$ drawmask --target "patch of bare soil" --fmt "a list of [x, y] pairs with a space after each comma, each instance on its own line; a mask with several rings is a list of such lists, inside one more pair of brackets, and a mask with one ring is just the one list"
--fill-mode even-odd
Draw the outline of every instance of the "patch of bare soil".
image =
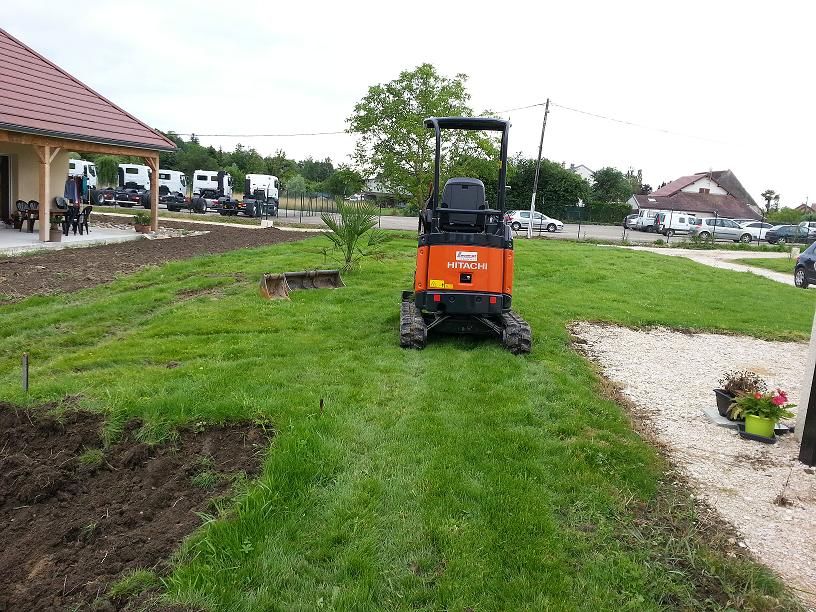
[[285, 231], [274, 228], [235, 227], [181, 223], [161, 219], [161, 227], [176, 228], [192, 231], [205, 231], [205, 234], [160, 240], [143, 240], [83, 248], [73, 248], [21, 256], [0, 258], [0, 304], [6, 303], [34, 295], [46, 295], [74, 291], [114, 280], [118, 275], [131, 273], [147, 266], [209, 254], [215, 254], [243, 248], [250, 248], [300, 240], [313, 234]]
[[121, 441], [104, 448], [100, 435], [103, 420], [99, 415], [83, 412], [69, 412], [58, 419], [42, 411], [28, 412], [0, 403], [0, 603], [0, 611], [44, 611], [72, 609], [116, 610], [125, 608], [129, 602], [105, 597], [109, 587], [131, 569], [151, 569], [161, 574], [167, 570], [167, 558], [201, 522], [196, 512], [207, 511], [210, 498], [230, 494], [236, 475], [256, 476], [269, 443], [264, 430], [246, 425], [215, 427], [201, 431], [181, 431], [174, 442], [151, 447], [132, 439], [139, 423], [130, 422]]

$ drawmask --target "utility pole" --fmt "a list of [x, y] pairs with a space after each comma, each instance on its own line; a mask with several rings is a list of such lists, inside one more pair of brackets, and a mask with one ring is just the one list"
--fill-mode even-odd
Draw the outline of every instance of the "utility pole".
[[538, 182], [542, 155], [543, 141], [547, 120], [550, 101], [548, 97], [545, 104], [545, 109], [540, 139], [536, 169], [534, 179], [533, 189], [530, 208], [530, 216], [528, 226], [527, 237], [531, 239], [533, 234], [533, 226]]

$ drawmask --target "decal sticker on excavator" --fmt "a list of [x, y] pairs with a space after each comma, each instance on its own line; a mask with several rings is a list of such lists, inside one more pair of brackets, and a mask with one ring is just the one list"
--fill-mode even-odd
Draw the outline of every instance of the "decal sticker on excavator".
[[456, 251], [455, 257], [457, 261], [470, 262], [474, 262], [478, 261], [478, 252], [474, 251]]
[[443, 280], [439, 279], [429, 279], [429, 288], [434, 289], [453, 289], [453, 285], [451, 283], [447, 283]]
[[450, 261], [446, 263], [448, 269], [471, 270], [488, 270], [488, 263], [466, 262], [458, 261], [454, 262]]

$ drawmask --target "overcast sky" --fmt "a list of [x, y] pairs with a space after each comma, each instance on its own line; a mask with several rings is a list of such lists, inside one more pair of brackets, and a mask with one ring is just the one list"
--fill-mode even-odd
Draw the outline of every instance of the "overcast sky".
[[[473, 109], [502, 110], [542, 102], [549, 96], [554, 103], [655, 128], [640, 128], [583, 115], [555, 106], [551, 111], [544, 143], [545, 158], [597, 168], [605, 166], [640, 169], [653, 187], [683, 175], [711, 169], [732, 169], [757, 200], [765, 187], [777, 190], [786, 206], [816, 200], [814, 165], [816, 90], [813, 29], [816, 7], [812, 2], [626, 2], [389, 2], [174, 2], [170, 0], [130, 2], [6, 0], [2, 27], [149, 125], [179, 133], [220, 134], [316, 132], [342, 130], [353, 106], [372, 85], [393, 79], [402, 71], [430, 61], [445, 75], [468, 74]], [[296, 160], [308, 156], [347, 162], [355, 137], [346, 135], [282, 138], [201, 138], [203, 143], [230, 148], [238, 141], [267, 155], [280, 148]], [[512, 111], [511, 151], [535, 157], [543, 108]]]

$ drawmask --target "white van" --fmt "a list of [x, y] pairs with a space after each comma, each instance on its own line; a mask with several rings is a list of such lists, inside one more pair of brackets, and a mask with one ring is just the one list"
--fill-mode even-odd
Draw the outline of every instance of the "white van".
[[653, 232], [654, 228], [655, 218], [660, 211], [650, 210], [640, 210], [637, 217], [632, 224], [633, 229], [641, 231]]
[[160, 169], [158, 174], [159, 182], [159, 191], [160, 199], [166, 197], [175, 196], [177, 199], [180, 195], [182, 203], [187, 191], [187, 177], [180, 171]]
[[688, 213], [680, 211], [672, 211], [670, 212], [662, 212], [658, 214], [655, 221], [658, 232], [669, 237], [678, 234], [688, 234], [695, 223], [696, 217], [695, 213]]
[[87, 176], [87, 180], [89, 189], [96, 189], [97, 185], [97, 178], [96, 167], [94, 163], [89, 161], [76, 159], [69, 159], [68, 172], [68, 176]]

